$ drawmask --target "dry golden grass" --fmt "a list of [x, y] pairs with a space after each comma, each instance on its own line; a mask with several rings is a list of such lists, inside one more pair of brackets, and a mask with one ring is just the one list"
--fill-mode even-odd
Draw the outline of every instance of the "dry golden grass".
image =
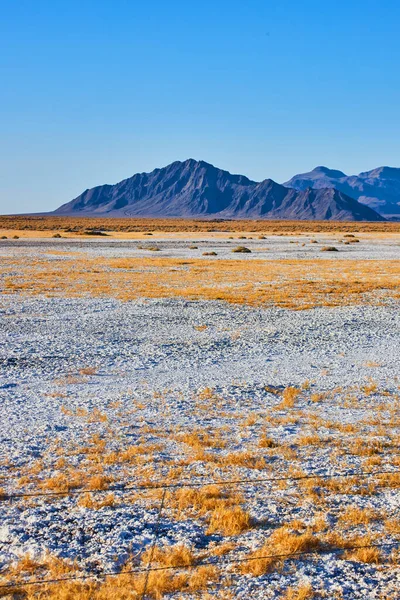
[[116, 499], [114, 494], [112, 493], [107, 494], [104, 498], [99, 499], [93, 497], [93, 494], [88, 493], [81, 496], [78, 501], [78, 506], [94, 510], [99, 510], [105, 507], [113, 507], [116, 503]]
[[46, 491], [53, 492], [67, 492], [71, 490], [79, 488], [84, 486], [86, 479], [83, 473], [79, 472], [70, 472], [61, 473], [53, 476], [48, 479], [41, 482], [41, 488]]
[[367, 509], [362, 509], [357, 506], [350, 506], [345, 509], [345, 511], [340, 515], [339, 520], [347, 525], [367, 525], [376, 520], [380, 518], [379, 514], [375, 510], [366, 508]]
[[300, 389], [290, 386], [285, 388], [282, 394], [282, 400], [276, 407], [277, 411], [278, 410], [293, 408], [296, 400], [302, 391]]
[[252, 469], [261, 470], [266, 469], [266, 463], [264, 458], [257, 453], [250, 450], [243, 450], [245, 451], [232, 452], [224, 456], [221, 460], [221, 464], [228, 466], [244, 467]]
[[67, 233], [82, 233], [92, 230], [112, 232], [140, 232], [149, 235], [156, 231], [169, 232], [195, 231], [209, 232], [216, 231], [233, 232], [274, 233], [327, 232], [343, 233], [350, 240], [349, 233], [354, 232], [360, 233], [373, 232], [395, 233], [400, 231], [400, 224], [396, 222], [339, 222], [331, 221], [243, 220], [225, 221], [208, 219], [163, 219], [86, 217], [44, 216], [33, 217], [14, 215], [16, 216], [0, 216], [0, 230], [39, 231], [47, 231], [53, 233], [71, 230]]
[[228, 507], [223, 505], [219, 507], [216, 507], [211, 515], [209, 526], [207, 532], [208, 534], [217, 533], [228, 536], [237, 535], [249, 529], [251, 525], [251, 519], [249, 513], [243, 510], [240, 506]]
[[252, 523], [249, 513], [240, 506], [242, 499], [240, 495], [236, 492], [224, 490], [221, 486], [213, 485], [209, 485], [201, 488], [180, 488], [170, 493], [167, 497], [166, 505], [172, 511], [176, 518], [186, 518], [190, 515], [196, 517], [204, 517], [208, 525], [207, 534], [218, 533], [228, 536], [237, 535], [250, 528]]
[[293, 589], [292, 587], [287, 589], [282, 597], [282, 600], [307, 600], [311, 599], [315, 597], [311, 584], [305, 584]]
[[207, 485], [199, 488], [182, 487], [171, 493], [167, 497], [167, 506], [176, 512], [179, 517], [186, 516], [191, 514], [196, 515], [204, 515], [221, 507], [227, 507], [239, 504], [241, 500], [240, 496], [224, 490], [222, 486], [214, 485]]
[[[328, 260], [253, 260], [250, 269], [244, 260], [223, 260], [160, 258], [77, 258], [58, 261], [45, 257], [36, 260], [16, 258], [3, 258], [3, 293], [42, 294], [49, 296], [111, 296], [125, 301], [140, 298], [168, 298], [179, 297], [195, 300], [205, 299], [252, 305], [273, 305], [294, 309], [303, 309], [319, 306], [340, 306], [365, 302], [380, 303], [387, 297], [398, 297], [400, 286], [400, 261], [392, 260], [340, 261], [340, 269]], [[83, 382], [77, 378], [76, 383]]]
[[263, 434], [260, 438], [259, 442], [258, 444], [260, 448], [275, 448], [279, 446], [280, 445], [271, 438], [265, 434]]
[[345, 556], [347, 560], [351, 560], [366, 563], [372, 563], [379, 564], [382, 559], [382, 554], [380, 548], [369, 547], [371, 548], [361, 548], [347, 552]]
[[[120, 436], [120, 427], [126, 416], [121, 410], [121, 404], [136, 419], [148, 404], [146, 397], [129, 401], [129, 408], [120, 397], [107, 403], [108, 421], [101, 424], [102, 435], [90, 428], [81, 446], [65, 446], [61, 437], [50, 441], [48, 452], [25, 473], [19, 470], [21, 484], [57, 491], [79, 488], [104, 489], [102, 494], [84, 494], [76, 499], [76, 506], [90, 510], [111, 510], [115, 503], [143, 502], [144, 497], [133, 493], [117, 498], [106, 489], [120, 480], [141, 483], [193, 481], [252, 478], [245, 469], [261, 469], [260, 478], [304, 475], [304, 460], [310, 452], [324, 458], [326, 467], [337, 472], [377, 465], [392, 467], [400, 465], [398, 423], [399, 400], [395, 392], [382, 403], [380, 388], [371, 394], [359, 386], [323, 392], [324, 402], [310, 402], [316, 385], [315, 381], [300, 388], [287, 388], [282, 394], [268, 395], [268, 405], [255, 408], [247, 398], [239, 409], [232, 410], [230, 398], [210, 387], [193, 394], [191, 410], [227, 420], [215, 430], [211, 425], [193, 430], [175, 423], [161, 431], [147, 424], [135, 442], [127, 441]], [[399, 488], [400, 473], [364, 478], [356, 477], [326, 479], [317, 477], [304, 481], [272, 483], [261, 489], [247, 486], [217, 485], [169, 490], [165, 499], [164, 516], [169, 519], [196, 519], [209, 535], [236, 536], [262, 524], [251, 520], [247, 509], [257, 514], [257, 498], [267, 494], [279, 501], [285, 509], [306, 507], [310, 518], [290, 520], [287, 513], [284, 521], [273, 518], [261, 535], [279, 526], [267, 539], [263, 547], [247, 556], [253, 560], [241, 564], [239, 571], [255, 576], [281, 568], [284, 560], [262, 558], [274, 554], [294, 554], [301, 551], [340, 549], [340, 559], [379, 564], [379, 568], [392, 568], [397, 555], [393, 554], [390, 563], [387, 555], [374, 548], [351, 550], [349, 546], [380, 542], [383, 536], [399, 536], [399, 524], [392, 514], [374, 511], [374, 496], [386, 488]], [[169, 593], [185, 594], [190, 590], [205, 598], [219, 598], [215, 584], [220, 586], [226, 575], [226, 564], [220, 573], [213, 567], [198, 564], [205, 558], [223, 556], [240, 547], [243, 538], [227, 537], [228, 543], [210, 545], [201, 555], [195, 555], [191, 548], [177, 546], [157, 548], [153, 564], [178, 566], [182, 571], [150, 573], [149, 597], [160, 598]], [[141, 598], [144, 582], [143, 573], [110, 578], [103, 582], [70, 583], [29, 591], [29, 599], [99, 600]], [[334, 422], [331, 411], [333, 401], [341, 409], [346, 395], [356, 395], [356, 403], [350, 405], [355, 423], [347, 423], [336, 413]], [[61, 418], [81, 424], [90, 421], [92, 413], [75, 406], [70, 395], [71, 408], [66, 408]], [[50, 569], [27, 558], [21, 574], [51, 575]], [[149, 396], [156, 409], [168, 409], [168, 389]], [[160, 508], [161, 490], [146, 492], [146, 507]], [[295, 424], [289, 441], [275, 443], [279, 435], [277, 427]], [[286, 398], [289, 410], [282, 413], [270, 410], [273, 405]], [[284, 592], [291, 598], [302, 598], [302, 587]], [[332, 508], [338, 519], [332, 532], [329, 519]], [[337, 494], [350, 494], [359, 496], [345, 499], [338, 505]], [[149, 552], [143, 554], [141, 566], [146, 566]], [[372, 508], [357, 509], [358, 502]], [[49, 479], [55, 468], [62, 472]], [[173, 447], [172, 454], [167, 455], [170, 442]], [[237, 434], [242, 442], [238, 452]]]
[[222, 448], [226, 446], [226, 441], [219, 435], [215, 431], [212, 435], [204, 430], [197, 429], [191, 432], [185, 433], [179, 436], [177, 436], [177, 440], [186, 444], [196, 450], [200, 450], [204, 448]]
[[[310, 531], [302, 533], [294, 533], [287, 527], [282, 527], [275, 530], [269, 538], [264, 546], [248, 555], [248, 561], [241, 564], [240, 571], [255, 576], [259, 576], [269, 571], [276, 565], [278, 561], [285, 560], [287, 554], [289, 559], [291, 555], [301, 552], [305, 552], [317, 549], [320, 544], [320, 539]], [[273, 558], [273, 556], [282, 556], [282, 558]]]
[[[5, 588], [2, 592], [2, 596], [28, 600], [137, 600], [142, 597], [146, 582], [146, 573], [121, 574], [116, 577], [111, 576], [102, 581], [66, 581], [55, 584], [9, 589]], [[200, 566], [193, 570], [184, 569], [195, 564], [195, 559], [190, 549], [184, 546], [175, 546], [167, 548], [156, 548], [151, 566], [162, 567], [182, 567], [183, 571], [156, 571], [150, 572], [147, 583], [147, 597], [159, 600], [167, 594], [182, 592], [202, 593], [219, 578], [219, 574], [216, 568], [210, 565]], [[23, 557], [16, 567], [9, 573], [8, 582], [12, 581], [12, 577], [16, 577], [20, 580], [28, 576], [52, 579], [73, 575], [76, 571], [75, 565], [51, 557], [41, 562], [34, 561], [28, 557]], [[142, 566], [146, 567], [150, 556], [146, 552], [142, 557]], [[128, 563], [125, 570], [136, 567]]]
[[181, 544], [176, 546], [156, 547], [153, 552], [150, 548], [142, 555], [142, 564], [147, 565], [152, 557], [151, 566], [168, 567], [179, 567], [190, 566], [195, 563], [195, 558], [193, 553], [190, 548]]
[[391, 518], [386, 520], [384, 524], [385, 526], [385, 530], [390, 534], [396, 535], [400, 535], [400, 519], [398, 518]]

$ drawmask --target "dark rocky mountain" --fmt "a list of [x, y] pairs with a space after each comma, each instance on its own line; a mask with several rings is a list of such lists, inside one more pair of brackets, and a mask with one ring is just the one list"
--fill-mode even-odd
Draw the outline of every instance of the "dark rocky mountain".
[[137, 174], [114, 185], [104, 185], [89, 189], [73, 200], [57, 209], [54, 214], [63, 215], [93, 215], [151, 217], [172, 217], [296, 219], [375, 221], [383, 219], [377, 212], [334, 189], [306, 189], [300, 192], [280, 185], [269, 179], [257, 183], [241, 175], [233, 175], [204, 162], [190, 159], [183, 162], [175, 162], [164, 168], [156, 169], [150, 173]]
[[358, 175], [348, 176], [341, 171], [333, 170], [320, 166], [307, 173], [297, 175], [282, 185], [301, 191], [309, 187], [316, 189], [327, 188], [334, 188], [370, 207], [386, 217], [400, 217], [400, 168], [380, 167], [370, 171], [363, 172]]

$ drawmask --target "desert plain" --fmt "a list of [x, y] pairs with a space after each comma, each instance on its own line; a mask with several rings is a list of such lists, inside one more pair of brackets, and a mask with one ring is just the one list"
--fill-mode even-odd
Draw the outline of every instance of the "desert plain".
[[63, 599], [195, 598], [304, 600], [309, 599], [399, 599], [400, 484], [400, 316], [400, 223], [265, 222], [1, 217], [0, 222], [1, 403], [0, 452], [0, 595], [12, 599]]

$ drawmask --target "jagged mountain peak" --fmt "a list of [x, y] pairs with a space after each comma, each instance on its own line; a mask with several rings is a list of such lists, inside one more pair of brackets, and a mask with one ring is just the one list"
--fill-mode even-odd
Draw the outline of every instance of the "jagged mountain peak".
[[148, 173], [138, 173], [114, 185], [103, 185], [87, 190], [75, 199], [56, 210], [54, 214], [153, 217], [253, 218], [282, 219], [383, 220], [376, 212], [335, 190], [323, 189], [300, 192], [285, 187], [270, 179], [255, 182], [242, 175], [233, 174], [218, 168], [207, 162], [189, 159], [182, 162], [178, 161]]

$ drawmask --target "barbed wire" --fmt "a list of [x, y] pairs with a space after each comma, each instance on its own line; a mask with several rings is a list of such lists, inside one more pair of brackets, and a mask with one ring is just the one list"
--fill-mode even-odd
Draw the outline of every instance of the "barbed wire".
[[172, 565], [155, 567], [141, 567], [117, 572], [113, 571], [105, 571], [98, 573], [66, 576], [58, 578], [48, 579], [41, 579], [30, 581], [12, 582], [4, 584], [0, 584], [0, 589], [16, 588], [36, 585], [40, 585], [60, 583], [68, 581], [78, 581], [83, 580], [110, 577], [116, 577], [126, 575], [175, 570], [183, 570], [194, 569], [203, 566], [217, 566], [222, 564], [231, 565], [260, 560], [273, 560], [294, 559], [300, 556], [333, 554], [364, 549], [378, 548], [399, 546], [400, 542], [388, 542], [386, 543], [348, 546], [337, 548], [315, 549], [311, 550], [280, 554], [274, 554], [259, 556], [253, 556], [233, 559], [205, 560], [200, 560], [191, 564]]
[[298, 481], [317, 478], [326, 479], [354, 477], [366, 477], [378, 475], [393, 475], [400, 474], [400, 470], [383, 470], [379, 471], [361, 471], [355, 472], [351, 471], [329, 474], [317, 473], [295, 476], [286, 476], [263, 478], [249, 479], [215, 480], [211, 479], [199, 481], [192, 481], [172, 483], [153, 483], [132, 485], [113, 486], [98, 488], [92, 488], [72, 489], [63, 491], [43, 492], [26, 492], [0, 495], [0, 501], [17, 500], [21, 498], [38, 497], [71, 496], [80, 495], [88, 493], [122, 492], [167, 489], [174, 489], [186, 487], [199, 487], [211, 485], [223, 486], [226, 485], [247, 484], [251, 485], [286, 481]]
[[257, 560], [276, 560], [294, 558], [305, 555], [317, 555], [341, 552], [361, 549], [399, 546], [399, 542], [349, 546], [338, 548], [316, 549], [294, 553], [238, 558], [237, 559], [201, 560], [189, 565], [180, 565], [157, 567], [151, 567], [154, 553], [159, 534], [159, 527], [167, 490], [188, 487], [201, 487], [209, 485], [237, 485], [241, 484], [252, 485], [263, 484], [271, 482], [292, 481], [357, 477], [371, 477], [379, 475], [399, 475], [400, 470], [381, 470], [379, 471], [361, 471], [357, 472], [351, 471], [329, 474], [312, 473], [312, 474], [249, 479], [215, 480], [179, 482], [175, 483], [145, 484], [130, 486], [111, 486], [107, 488], [84, 489], [55, 492], [33, 492], [14, 494], [4, 494], [0, 497], [0, 501], [4, 501], [32, 497], [54, 497], [78, 495], [88, 493], [101, 493], [117, 491], [124, 493], [130, 491], [163, 490], [163, 494], [160, 506], [158, 510], [156, 526], [154, 537], [151, 547], [149, 560], [146, 567], [119, 571], [121, 572], [104, 571], [100, 573], [74, 575], [50, 579], [43, 579], [31, 581], [13, 582], [0, 585], [0, 589], [8, 589], [36, 585], [53, 584], [68, 581], [75, 581], [133, 574], [145, 573], [144, 585], [142, 595], [142, 600], [146, 597], [150, 573], [155, 571], [178, 570], [193, 568], [206, 565], [237, 564]]

